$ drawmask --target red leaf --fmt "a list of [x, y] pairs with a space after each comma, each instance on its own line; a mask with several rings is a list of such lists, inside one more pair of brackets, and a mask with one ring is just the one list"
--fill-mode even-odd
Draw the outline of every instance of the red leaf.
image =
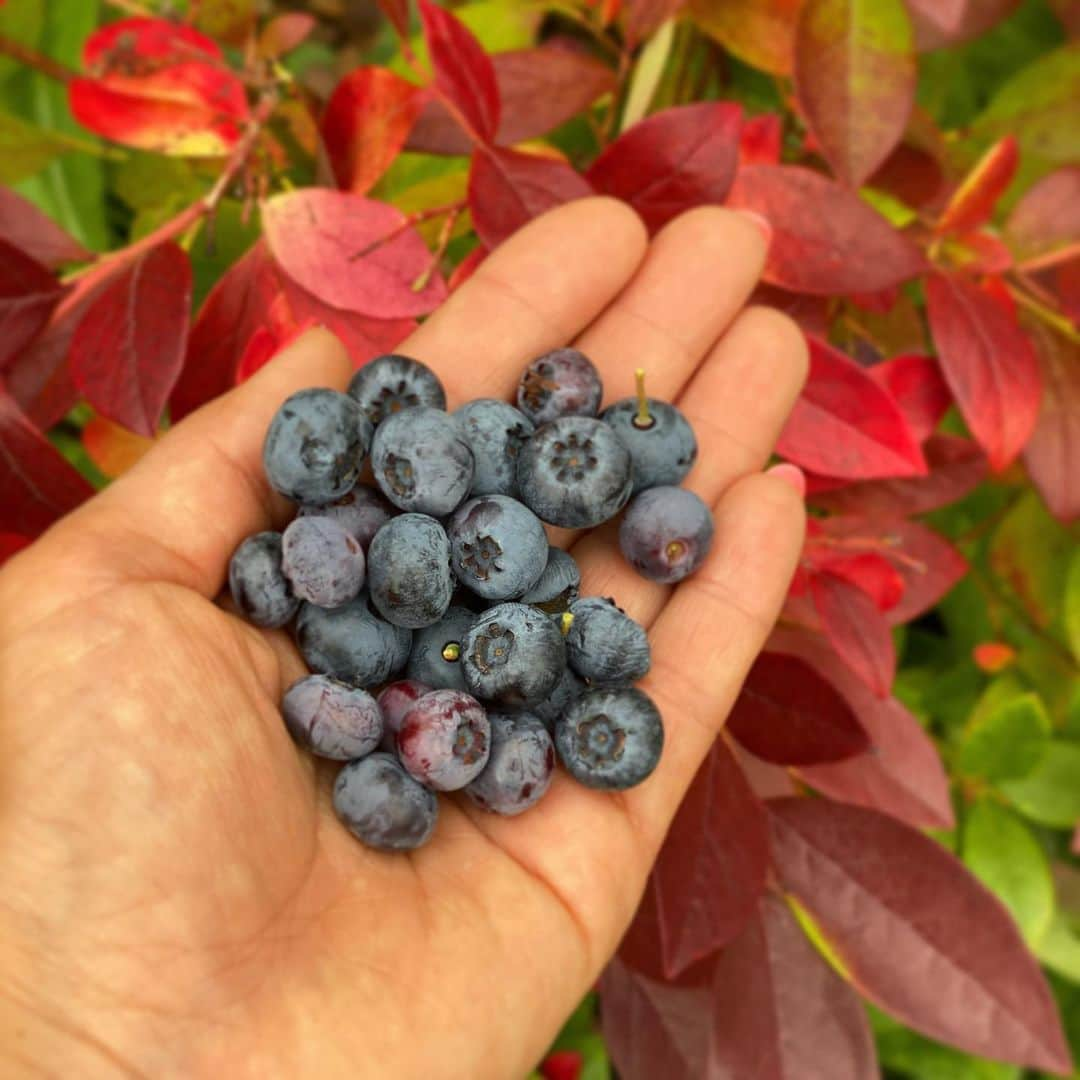
[[1014, 176], [1019, 162], [1017, 141], [1013, 135], [1008, 135], [989, 148], [967, 175], [952, 195], [936, 224], [935, 231], [940, 234], [969, 232], [988, 221], [997, 203]]
[[678, 214], [699, 205], [722, 203], [730, 188], [738, 159], [742, 107], [728, 103], [707, 102], [665, 109], [633, 125], [601, 153], [586, 175], [597, 191], [622, 199], [639, 213], [653, 232]]
[[755, 164], [770, 164], [774, 165], [779, 163], [782, 144], [782, 122], [778, 115], [769, 113], [747, 118], [744, 122], [740, 134], [738, 164], [739, 168]]
[[975, 646], [972, 650], [972, 659], [981, 670], [990, 674], [996, 674], [1011, 666], [1017, 658], [1017, 651], [1009, 644], [1002, 642], [984, 642]]
[[455, 15], [428, 0], [419, 0], [420, 16], [435, 75], [434, 85], [437, 92], [457, 109], [473, 135], [479, 142], [488, 143], [494, 139], [500, 120], [500, 98], [492, 61], [474, 36]]
[[742, 61], [760, 70], [775, 75], [788, 75], [791, 70], [797, 14], [803, 0], [722, 0], [689, 0], [690, 16], [702, 29]]
[[889, 193], [910, 207], [920, 208], [935, 204], [942, 194], [945, 183], [945, 175], [941, 161], [926, 148], [901, 142], [868, 180], [869, 186]]
[[837, 176], [852, 187], [860, 186], [888, 156], [903, 135], [914, 101], [917, 72], [911, 26], [902, 0], [877, 0], [871, 5], [852, 0], [807, 0], [799, 17], [794, 50], [794, 83], [798, 103], [820, 148]]
[[29, 545], [31, 541], [27, 537], [8, 532], [0, 532], [0, 566], [7, 562], [10, 558]]
[[64, 288], [54, 275], [43, 265], [18, 248], [0, 238], [0, 372], [32, 341], [46, 324], [64, 293]]
[[338, 184], [358, 195], [367, 192], [389, 167], [403, 147], [424, 103], [426, 92], [387, 69], [378, 67], [361, 67], [346, 75], [337, 85], [327, 105], [321, 121], [321, 132]]
[[891, 394], [906, 418], [909, 428], [916, 439], [921, 443], [932, 434], [950, 406], [952, 400], [938, 365], [931, 357], [913, 354], [894, 357], [868, 368], [869, 375]]
[[[616, 79], [612, 70], [589, 55], [556, 40], [531, 48], [497, 53], [491, 56], [502, 106], [500, 123], [494, 142], [503, 145], [511, 145], [543, 135], [579, 114], [603, 94], [614, 89]], [[406, 143], [410, 150], [449, 155], [468, 155], [473, 149], [472, 141], [438, 99], [430, 98]]]
[[152, 248], [130, 262], [91, 305], [74, 333], [69, 361], [74, 382], [102, 415], [148, 439], [154, 435], [162, 412], [181, 370], [187, 338], [193, 273], [185, 250], [169, 241]]
[[64, 264], [84, 261], [91, 257], [89, 252], [50, 218], [45, 215], [31, 202], [10, 189], [0, 186], [0, 239], [23, 252], [49, 269], [56, 269]]
[[771, 894], [762, 897], [754, 920], [719, 959], [714, 976], [713, 1025], [711, 1072], [698, 1074], [742, 1080], [789, 1080], [793, 1078], [828, 1078], [832, 1080], [875, 1080], [879, 1077], [874, 1044], [864, 1009], [853, 989], [831, 970], [807, 939], [782, 899]]
[[549, 1054], [540, 1065], [539, 1070], [544, 1080], [579, 1080], [584, 1062], [583, 1055], [577, 1050], [565, 1050]]
[[812, 575], [810, 579], [811, 596], [826, 635], [838, 655], [879, 697], [887, 697], [895, 675], [896, 658], [894, 645], [889, 625], [869, 595], [845, 579], [831, 573], [825, 572]]
[[404, 39], [408, 38], [410, 21], [409, 0], [376, 0], [379, 7], [391, 23], [400, 37]]
[[799, 656], [823, 676], [846, 698], [873, 745], [873, 753], [840, 762], [799, 768], [800, 775], [807, 783], [831, 798], [875, 808], [917, 827], [951, 829], [954, 823], [948, 780], [936, 747], [913, 716], [894, 698], [883, 700], [875, 696], [844, 664], [821, 635], [790, 628], [775, 630], [767, 646], [770, 651]]
[[1060, 249], [1080, 244], [1080, 164], [1059, 168], [1036, 182], [1017, 203], [1010, 215], [1005, 226], [1006, 235], [1017, 261], [1031, 266], [1037, 263], [1044, 265], [1055, 256], [1062, 257], [1066, 253]]
[[261, 239], [222, 275], [205, 300], [191, 329], [185, 365], [170, 399], [171, 418], [175, 423], [206, 402], [228, 390], [234, 383], [238, 364], [250, 338], [267, 321], [269, 308], [279, 288], [276, 270]]
[[961, 43], [978, 36], [1006, 17], [1018, 4], [1020, 0], [906, 0], [915, 26], [918, 49], [923, 52]]
[[483, 244], [491, 250], [534, 217], [565, 202], [592, 194], [589, 184], [565, 162], [554, 158], [496, 147], [479, 147], [473, 155], [469, 181], [468, 198], [475, 229]]
[[959, 275], [936, 273], [928, 278], [926, 286], [929, 323], [946, 381], [972, 433], [986, 451], [992, 468], [1000, 471], [1016, 457], [1032, 433], [1038, 414], [1042, 391], [1040, 371], [1031, 340], [997, 302], [973, 284]]
[[1068, 522], [1080, 517], [1080, 346], [1067, 341], [1051, 329], [1033, 321], [1028, 328], [1041, 364], [1043, 377], [1043, 399], [1036, 427], [1024, 450], [1024, 462], [1032, 479], [1050, 510], [1060, 520]]
[[731, 747], [750, 787], [759, 799], [763, 799], [796, 794], [796, 788], [788, 770], [770, 763], [750, 753], [741, 743], [733, 742]]
[[85, 501], [93, 492], [89, 484], [59, 453], [23, 413], [0, 381], [0, 532], [13, 532], [26, 537], [35, 538], [61, 516]]
[[777, 443], [777, 452], [802, 467], [832, 476], [858, 479], [925, 474], [926, 464], [916, 440], [895, 400], [878, 383], [851, 359], [815, 337], [808, 337], [810, 352], [810, 375]]
[[803, 558], [820, 571], [824, 571], [841, 578], [860, 589], [870, 597], [879, 611], [884, 612], [896, 607], [904, 593], [904, 579], [885, 556], [875, 551], [851, 553], [828, 547], [815, 549], [809, 542]]
[[1013, 259], [1011, 251], [1001, 239], [985, 230], [959, 234], [945, 245], [950, 266], [955, 269], [961, 269], [968, 275], [990, 274], [995, 275], [1004, 273], [1012, 267]]
[[1066, 1074], [1072, 1067], [1053, 999], [1037, 965], [1004, 907], [948, 852], [938, 844], [883, 814], [822, 800], [781, 799], [769, 804], [775, 865], [782, 884], [807, 907], [847, 967], [856, 985], [869, 997], [912, 1028], [973, 1053]]
[[346, 192], [309, 188], [274, 196], [261, 205], [266, 242], [279, 268], [292, 280], [327, 304], [377, 318], [398, 319], [431, 312], [446, 297], [446, 287], [440, 275], [434, 272], [423, 289], [416, 290], [413, 283], [429, 268], [431, 256], [419, 235], [406, 221], [404, 215], [393, 207]]
[[684, 6], [685, 0], [623, 0], [621, 7], [621, 19], [627, 43], [631, 48], [650, 37], [662, 24], [674, 15]]
[[750, 672], [727, 722], [727, 727], [741, 744], [759, 758], [781, 765], [808, 765], [841, 760], [866, 751], [870, 745], [868, 737], [844, 698], [805, 662], [795, 657], [766, 652], [760, 655]]
[[768, 836], [762, 804], [754, 795], [722, 737], [714, 745], [699, 770], [675, 816], [653, 870], [665, 975], [672, 979], [704, 957], [725, 946], [738, 935], [750, 917], [765, 884], [768, 861]]
[[287, 12], [274, 17], [263, 27], [258, 40], [258, 51], [261, 56], [271, 58], [281, 57], [292, 51], [305, 41], [318, 24], [314, 16], [300, 12]]
[[915, 276], [926, 268], [919, 249], [855, 194], [818, 173], [802, 167], [757, 165], [740, 170], [728, 198], [729, 205], [754, 210], [767, 218], [775, 229], [764, 275], [765, 280], [791, 290], [820, 295], [839, 295], [851, 292], [876, 292]]
[[142, 149], [185, 156], [221, 156], [238, 140], [250, 113], [243, 84], [227, 67], [215, 42], [188, 26], [157, 18], [129, 18], [110, 24], [91, 35], [84, 48], [84, 65], [93, 77], [72, 79], [68, 89], [72, 112], [80, 123], [108, 139]]
[[784, 312], [797, 322], [807, 335], [811, 335], [824, 339], [828, 337], [830, 320], [829, 301], [823, 297], [791, 292], [772, 285], [758, 284], [751, 296], [750, 303], [767, 305]]

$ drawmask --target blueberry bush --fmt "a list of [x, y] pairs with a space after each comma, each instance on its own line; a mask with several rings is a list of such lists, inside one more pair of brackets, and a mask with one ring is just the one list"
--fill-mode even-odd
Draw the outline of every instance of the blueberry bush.
[[768, 217], [775, 234], [759, 299], [789, 312], [806, 331], [811, 376], [775, 451], [807, 472], [810, 532], [782, 619], [681, 808], [621, 950], [538, 1070], [549, 1080], [728, 1077], [995, 1080], [1071, 1074], [1080, 1034], [1080, 678], [1080, 12], [1073, 0], [481, 0], [443, 7], [431, 1], [112, 0], [74, 4], [0, 0], [0, 560], [134, 463], [161, 431], [250, 374], [307, 325], [328, 324], [359, 365], [396, 345], [522, 223], [556, 204], [596, 191], [627, 201], [654, 232], [683, 210], [707, 203], [751, 208]]

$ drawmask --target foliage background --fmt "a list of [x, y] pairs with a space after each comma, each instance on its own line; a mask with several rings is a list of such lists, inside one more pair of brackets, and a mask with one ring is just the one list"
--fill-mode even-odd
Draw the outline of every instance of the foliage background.
[[[765, 208], [779, 234], [763, 299], [789, 310], [819, 341], [813, 387], [778, 450], [810, 471], [815, 530], [771, 653], [790, 692], [772, 696], [763, 674], [732, 720], [740, 762], [758, 796], [810, 790], [923, 827], [1000, 899], [1046, 972], [1074, 1053], [1080, 1050], [1080, 876], [1073, 831], [1080, 816], [1080, 561], [1074, 524], [1080, 503], [1080, 10], [1069, 0], [845, 3], [841, 0], [537, 0], [476, 0], [453, 9], [488, 54], [558, 46], [499, 68], [504, 127], [524, 158], [484, 149], [469, 181], [471, 138], [394, 79], [349, 74], [375, 64], [411, 81], [426, 79], [428, 50], [413, 11], [406, 51], [392, 24], [408, 6], [321, 0], [306, 5], [232, 0], [47, 4], [42, 0], [5, 0], [0, 18], [0, 179], [62, 226], [77, 243], [16, 236], [22, 203], [0, 202], [3, 395], [0, 399], [0, 558], [16, 550], [90, 489], [54, 462], [40, 433], [96, 488], [137, 460], [158, 428], [252, 370], [306, 321], [327, 319], [327, 267], [306, 278], [280, 258], [281, 284], [260, 293], [259, 238], [277, 219], [254, 208], [258, 198], [337, 182], [406, 213], [424, 244], [388, 243], [393, 282], [372, 292], [375, 310], [337, 312], [358, 361], [392, 346], [429, 307], [412, 299], [456, 287], [488, 247], [533, 213], [587, 188], [571, 166], [661, 223], [676, 208], [722, 200]], [[703, 1075], [699, 1048], [665, 1018], [692, 962], [737, 955], [732, 934], [644, 911], [604, 994], [605, 1044], [593, 996], [582, 1004], [541, 1069], [546, 1077], [608, 1076], [608, 1045], [628, 1078], [663, 1060], [671, 1075]], [[176, 143], [178, 126], [70, 81], [95, 30], [131, 15], [169, 16], [218, 40], [261, 124], [256, 141], [245, 143], [246, 104], [230, 127], [217, 105], [198, 137], [221, 140], [218, 154]], [[130, 370], [101, 370], [76, 299], [110, 283], [120, 262], [85, 257], [88, 252], [151, 252], [182, 301], [175, 326], [151, 319]], [[886, 1075], [924, 1080], [1002, 1080], [1044, 1074], [952, 1050], [912, 1028], [972, 1047], [962, 1010], [934, 1028], [943, 988], [927, 984], [907, 1026], [869, 1006], [877, 1056]], [[816, 947], [868, 997], [897, 1011], [888, 980], [868, 978], [823, 909], [785, 878], [782, 891]], [[711, 801], [701, 817], [677, 828], [649, 895], [670, 912], [694, 893], [670, 886], [701, 874], [700, 832], [732, 823]], [[819, 694], [815, 708], [864, 741], [842, 750], [817, 728], [806, 745], [755, 741], [754, 726], [809, 714], [799, 689]], [[455, 62], [435, 58], [445, 104], [485, 144], [485, 93], [454, 88]], [[836, 178], [807, 195], [752, 169], [780, 162]], [[687, 129], [664, 109], [720, 100], [744, 109], [695, 114]], [[125, 308], [115, 293], [99, 322], [146, 319], [149, 298]], [[813, 1054], [797, 1024], [788, 1031], [727, 1033], [728, 1038], [788, 1039], [799, 1053]], [[62, 274], [59, 286], [19, 263], [23, 249]], [[664, 966], [660, 975], [632, 959], [643, 935]], [[866, 228], [857, 199], [890, 225], [887, 237]], [[470, 44], [439, 23], [467, 69]], [[156, 77], [138, 49], [128, 76]], [[399, 219], [390, 214], [365, 234], [375, 243]], [[661, 181], [664, 198], [642, 195], [643, 177]], [[856, 455], [847, 472], [821, 446]], [[199, 342], [219, 368], [191, 360]], [[852, 272], [824, 269], [830, 251]], [[630, 1027], [648, 1046], [628, 1050]], [[936, 898], [911, 899], [923, 916]], [[809, 1056], [787, 1074], [810, 1075]], [[1011, 1056], [989, 1037], [983, 1051]], [[880, 854], [897, 856], [882, 832]]]

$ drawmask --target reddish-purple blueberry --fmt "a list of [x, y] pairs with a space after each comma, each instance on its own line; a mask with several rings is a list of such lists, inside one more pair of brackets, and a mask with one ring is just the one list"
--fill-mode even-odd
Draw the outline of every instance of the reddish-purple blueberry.
[[482, 771], [487, 762], [490, 749], [490, 727], [485, 710], [476, 699], [461, 691], [442, 689], [423, 696], [405, 716], [397, 736], [398, 755], [404, 767], [414, 779], [435, 790], [450, 791], [464, 788]]

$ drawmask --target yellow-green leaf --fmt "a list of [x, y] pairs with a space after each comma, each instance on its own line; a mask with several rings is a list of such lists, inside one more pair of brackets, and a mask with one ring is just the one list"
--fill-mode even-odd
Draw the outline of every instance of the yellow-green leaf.
[[10, 184], [37, 173], [56, 157], [70, 148], [66, 141], [53, 133], [35, 127], [8, 113], [0, 112], [0, 182]]
[[1058, 740], [1048, 743], [1036, 767], [1021, 779], [1011, 780], [999, 784], [999, 788], [1008, 798], [1014, 807], [1031, 820], [1050, 826], [1071, 828], [1080, 820], [1080, 744]]
[[1027, 776], [1038, 766], [1049, 740], [1052, 725], [1038, 694], [1027, 693], [1006, 701], [995, 709], [976, 716], [964, 731], [959, 749], [958, 766], [963, 774], [992, 781], [1012, 780]]

